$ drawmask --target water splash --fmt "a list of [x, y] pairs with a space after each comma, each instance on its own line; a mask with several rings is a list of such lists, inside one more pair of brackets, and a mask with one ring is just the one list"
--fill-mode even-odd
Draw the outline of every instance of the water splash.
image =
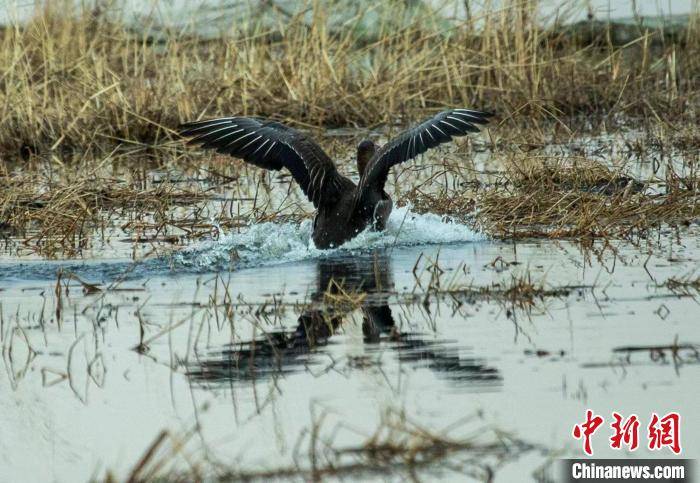
[[40, 261], [0, 263], [0, 281], [38, 280], [55, 279], [59, 268], [73, 273], [93, 283], [105, 283], [109, 281], [142, 279], [165, 274], [188, 273], [203, 273], [261, 266], [275, 265], [332, 256], [352, 255], [378, 248], [429, 244], [447, 244], [483, 240], [487, 238], [466, 225], [449, 218], [433, 214], [415, 214], [405, 205], [396, 209], [392, 212], [385, 231], [381, 232], [366, 230], [340, 247], [328, 250], [318, 250], [311, 239], [312, 223], [309, 219], [300, 224], [290, 223], [263, 223], [251, 226], [241, 233], [224, 233], [216, 240], [202, 241], [172, 254], [136, 261], [120, 259], [112, 260], [90, 260]]
[[431, 214], [421, 214], [413, 213], [408, 205], [393, 210], [385, 231], [378, 232], [367, 229], [351, 240], [339, 247], [327, 250], [320, 250], [315, 247], [311, 238], [312, 230], [312, 223], [309, 219], [300, 224], [288, 223], [264, 223], [251, 226], [245, 232], [222, 234], [218, 240], [201, 242], [174, 255], [175, 265], [203, 271], [223, 268], [227, 266], [248, 267], [279, 264], [334, 255], [340, 253], [350, 253], [384, 247], [429, 244], [442, 244], [477, 241], [485, 239], [484, 235], [475, 231], [470, 227], [447, 217]]

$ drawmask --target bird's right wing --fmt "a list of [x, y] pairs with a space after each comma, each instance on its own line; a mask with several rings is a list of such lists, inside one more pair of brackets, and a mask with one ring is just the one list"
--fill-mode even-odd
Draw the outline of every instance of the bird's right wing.
[[207, 149], [214, 149], [223, 154], [228, 154], [260, 167], [273, 170], [288, 169], [307, 197], [317, 208], [319, 204], [336, 201], [343, 190], [348, 188], [348, 183], [354, 187], [353, 183], [338, 172], [334, 163], [318, 144], [302, 133], [278, 122], [256, 118], [240, 117], [227, 117], [202, 121], [188, 122], [180, 126], [180, 134], [185, 137], [192, 137], [189, 144], [198, 144]]
[[395, 165], [409, 160], [443, 143], [451, 141], [453, 137], [465, 135], [469, 133], [479, 132], [477, 125], [487, 124], [492, 113], [466, 109], [452, 109], [440, 113], [405, 131], [380, 148], [369, 162], [360, 180], [358, 192], [360, 197], [367, 190], [382, 190], [386, 181], [390, 168]]

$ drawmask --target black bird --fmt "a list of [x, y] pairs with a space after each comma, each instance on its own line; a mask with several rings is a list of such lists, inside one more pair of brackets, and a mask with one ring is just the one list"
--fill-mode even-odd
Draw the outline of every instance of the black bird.
[[333, 161], [316, 142], [304, 134], [275, 121], [245, 117], [230, 117], [184, 123], [180, 128], [182, 137], [192, 137], [191, 143], [242, 159], [249, 163], [266, 169], [279, 170], [286, 167], [317, 210], [313, 225], [313, 239], [316, 246], [322, 249], [339, 246], [354, 237], [369, 225], [376, 230], [384, 230], [392, 208], [392, 202], [384, 187], [391, 167], [408, 160], [456, 137], [479, 131], [476, 125], [486, 124], [492, 113], [466, 109], [453, 109], [442, 112], [402, 133], [380, 148], [370, 140], [363, 140], [357, 147], [357, 166], [360, 177], [358, 185], [339, 173]]

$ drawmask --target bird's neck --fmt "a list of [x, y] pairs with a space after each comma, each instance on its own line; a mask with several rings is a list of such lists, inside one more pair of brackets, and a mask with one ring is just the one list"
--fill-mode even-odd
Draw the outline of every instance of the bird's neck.
[[361, 177], [363, 175], [372, 156], [371, 152], [365, 152], [358, 150], [357, 157], [357, 165], [358, 173]]

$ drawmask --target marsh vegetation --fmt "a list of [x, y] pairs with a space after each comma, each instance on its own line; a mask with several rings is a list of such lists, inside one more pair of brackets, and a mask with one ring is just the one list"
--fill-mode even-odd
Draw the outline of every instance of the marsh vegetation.
[[[0, 439], [0, 453], [12, 454], [13, 477], [32, 467], [37, 478], [231, 480], [382, 478], [398, 474], [416, 480], [440, 476], [485, 481], [526, 473], [544, 481], [554, 458], [571, 452], [570, 428], [588, 405], [643, 412], [667, 407], [690, 413], [697, 398], [699, 336], [697, 323], [700, 193], [700, 16], [694, 11], [680, 29], [634, 22], [622, 40], [612, 24], [592, 20], [572, 25], [564, 15], [545, 15], [536, 1], [505, 1], [463, 19], [448, 18], [423, 4], [396, 2], [391, 11], [376, 6], [335, 23], [333, 5], [320, 2], [272, 11], [273, 23], [250, 16], [214, 36], [126, 23], [112, 3], [81, 9], [68, 2], [49, 2], [24, 23], [0, 26], [0, 340], [2, 347], [1, 405], [20, 409], [1, 411], [0, 424], [18, 440]], [[267, 116], [313, 134], [347, 176], [356, 177], [355, 145], [366, 136], [380, 143], [413, 123], [448, 107], [469, 107], [497, 112], [487, 130], [392, 169], [386, 189], [399, 204], [384, 234], [366, 233], [341, 248], [322, 253], [309, 242], [312, 207], [287, 172], [265, 172], [232, 158], [186, 148], [175, 132], [181, 121], [227, 115]], [[684, 428], [686, 452], [700, 448], [697, 421]], [[46, 456], [47, 468], [35, 468], [34, 454]], [[23, 434], [43, 435], [25, 445]]]
[[[484, 225], [511, 237], [513, 221], [554, 227], [554, 233], [583, 234], [576, 227], [587, 226], [588, 234], [613, 232], [615, 224], [638, 225], [685, 222], [696, 213], [698, 133], [697, 120], [700, 33], [693, 16], [683, 31], [670, 38], [661, 30], [644, 29], [635, 40], [618, 46], [608, 30], [590, 30], [586, 36], [564, 27], [565, 19], [544, 23], [535, 2], [514, 2], [465, 22], [449, 24], [421, 16], [398, 28], [393, 20], [380, 23], [371, 39], [360, 27], [363, 16], [348, 18], [345, 30], [330, 29], [323, 3], [313, 8], [313, 15], [282, 16], [277, 27], [264, 30], [252, 18], [215, 39], [171, 34], [155, 38], [147, 28], [137, 33], [105, 9], [79, 10], [51, 2], [24, 25], [5, 26], [0, 34], [0, 125], [1, 168], [0, 223], [4, 236], [22, 238], [24, 248], [44, 256], [75, 256], [92, 243], [91, 237], [130, 210], [140, 222], [119, 224], [133, 240], [202, 236], [212, 210], [200, 208], [210, 199], [228, 199], [217, 211], [223, 225], [238, 226], [274, 218], [288, 206], [287, 214], [305, 216], [308, 209], [296, 196], [247, 207], [245, 201], [287, 178], [265, 175], [239, 162], [183, 148], [173, 129], [183, 120], [231, 114], [269, 117], [315, 133], [347, 172], [353, 171], [352, 148], [363, 135], [383, 136], [446, 107], [475, 106], [497, 112], [497, 122], [481, 140], [462, 142], [453, 156], [441, 156], [403, 168], [431, 173], [417, 184], [396, 172], [396, 194], [409, 192], [435, 213], [473, 213], [476, 197], [483, 207]], [[633, 128], [636, 135], [623, 141], [627, 152], [613, 157], [541, 152], [554, 144], [579, 148], [579, 139]], [[503, 159], [504, 173], [499, 188], [509, 183], [517, 193], [482, 184], [477, 197], [466, 189], [479, 181], [479, 169], [468, 161], [477, 149]], [[623, 188], [629, 158], [655, 165], [651, 178], [633, 179], [632, 191]], [[662, 182], [661, 199], [639, 189], [639, 183]], [[177, 209], [184, 203], [201, 207], [185, 214]], [[600, 188], [594, 193], [580, 183], [592, 183]], [[541, 219], [522, 217], [524, 212], [537, 212]], [[620, 206], [610, 198], [627, 194]], [[154, 178], [154, 170], [167, 172]]]

